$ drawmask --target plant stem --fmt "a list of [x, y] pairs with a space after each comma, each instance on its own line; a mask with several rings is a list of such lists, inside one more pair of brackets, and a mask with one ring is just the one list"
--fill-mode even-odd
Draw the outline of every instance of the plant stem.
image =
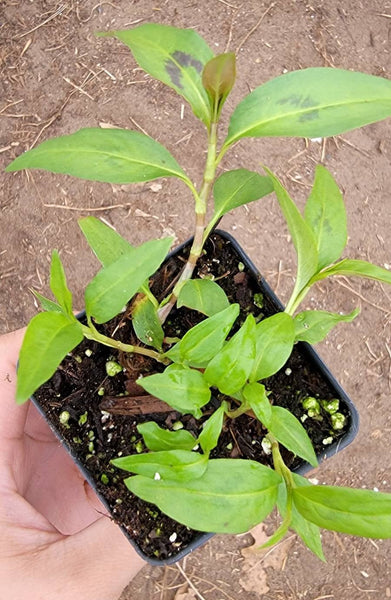
[[288, 489], [292, 489], [296, 486], [293, 479], [291, 470], [286, 466], [284, 461], [281, 455], [278, 442], [276, 438], [269, 432], [266, 437], [268, 438], [271, 444], [272, 450], [272, 454], [274, 467], [277, 473], [279, 473], [283, 478], [285, 482]]
[[249, 411], [250, 407], [245, 403], [243, 403], [233, 411], [226, 411], [226, 414], [229, 418], [234, 419]]
[[201, 189], [199, 194], [195, 195], [195, 211], [196, 217], [194, 237], [187, 262], [184, 267], [171, 295], [166, 303], [159, 309], [158, 314], [160, 321], [163, 324], [171, 311], [177, 300], [181, 288], [186, 280], [191, 278], [198, 259], [201, 255], [204, 243], [204, 235], [207, 204], [212, 185], [215, 178], [216, 165], [217, 123], [212, 121], [208, 138], [208, 150]]
[[293, 293], [289, 300], [285, 309], [286, 313], [292, 316], [297, 309], [308, 293], [311, 287], [315, 282], [312, 278], [297, 295]]
[[89, 319], [89, 326], [81, 325], [83, 334], [87, 339], [96, 341], [106, 346], [114, 348], [117, 350], [128, 353], [135, 353], [144, 355], [152, 358], [164, 364], [168, 364], [169, 361], [156, 351], [138, 346], [127, 344], [104, 335], [98, 332]]

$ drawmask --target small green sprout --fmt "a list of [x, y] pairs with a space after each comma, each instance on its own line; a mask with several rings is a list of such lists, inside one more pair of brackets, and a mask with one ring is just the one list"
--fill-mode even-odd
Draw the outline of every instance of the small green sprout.
[[124, 370], [123, 369], [119, 363], [113, 360], [108, 360], [110, 361], [107, 361], [105, 366], [107, 375], [112, 378]]
[[105, 485], [107, 485], [109, 483], [109, 479], [106, 473], [102, 473], [100, 478], [102, 483]]
[[346, 421], [346, 417], [341, 413], [337, 412], [331, 415], [331, 420], [332, 426], [334, 430], [340, 430], [344, 428]]
[[135, 445], [135, 449], [138, 454], [142, 453], [144, 450], [144, 446], [142, 441], [140, 439]]
[[79, 418], [78, 422], [80, 426], [84, 425], [87, 421], [88, 417], [88, 411], [85, 411]]
[[339, 410], [339, 400], [337, 399], [333, 399], [331, 400], [322, 400], [321, 403], [324, 410], [331, 415], [335, 413]]
[[70, 418], [70, 414], [69, 412], [64, 410], [64, 411], [61, 412], [59, 416], [59, 420], [62, 425], [67, 428], [69, 428], [69, 424], [68, 423]]
[[253, 297], [253, 303], [259, 308], [263, 308], [264, 306], [264, 297], [262, 293], [255, 293]]
[[307, 411], [308, 416], [312, 418], [316, 418], [320, 416], [321, 410], [319, 402], [316, 398], [312, 397], [307, 397], [307, 398], [303, 400], [302, 404], [303, 408]]

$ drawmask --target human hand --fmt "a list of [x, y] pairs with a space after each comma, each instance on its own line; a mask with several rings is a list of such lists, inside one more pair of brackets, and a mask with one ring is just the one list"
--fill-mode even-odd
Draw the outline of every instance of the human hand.
[[144, 564], [117, 526], [104, 514], [105, 510], [70, 458], [33, 405], [29, 402], [21, 406], [15, 404], [16, 365], [24, 331], [20, 330], [0, 337], [0, 592], [0, 596], [12, 600], [19, 600], [24, 597], [35, 600], [115, 600], [129, 581]]

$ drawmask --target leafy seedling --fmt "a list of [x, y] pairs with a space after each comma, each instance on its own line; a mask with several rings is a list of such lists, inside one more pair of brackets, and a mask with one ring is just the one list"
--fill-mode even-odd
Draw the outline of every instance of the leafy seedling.
[[[121, 129], [88, 128], [46, 141], [15, 159], [6, 170], [41, 169], [91, 180], [119, 184], [150, 181], [162, 177], [175, 177], [183, 183], [194, 205], [195, 225], [189, 256], [171, 292], [159, 301], [151, 291], [150, 280], [165, 260], [173, 239], [156, 239], [135, 247], [95, 217], [80, 218], [80, 228], [102, 267], [85, 289], [86, 322], [77, 321], [59, 252], [53, 252], [49, 278], [54, 301], [34, 292], [43, 309], [28, 325], [19, 360], [17, 402], [22, 403], [55, 373], [63, 359], [85, 338], [107, 346], [128, 358], [140, 353], [155, 365], [154, 373], [138, 379], [140, 388], [198, 423], [198, 436], [188, 430], [162, 427], [152, 420], [137, 426], [142, 439], [135, 442], [135, 454], [114, 459], [112, 467], [128, 473], [125, 482], [130, 491], [188, 527], [205, 532], [241, 533], [261, 522], [276, 505], [283, 521], [268, 543], [277, 543], [291, 527], [319, 558], [323, 559], [319, 528], [375, 538], [391, 537], [391, 494], [327, 486], [316, 486], [287, 468], [280, 446], [314, 466], [318, 465], [314, 449], [303, 423], [307, 418], [322, 419], [325, 414], [331, 423], [330, 437], [346, 424], [337, 400], [323, 401], [310, 397], [302, 400], [303, 419], [272, 402], [267, 380], [283, 368], [297, 342], [319, 343], [337, 324], [355, 319], [358, 309], [346, 315], [328, 311], [300, 310], [301, 303], [315, 283], [331, 276], [357, 276], [391, 284], [391, 272], [368, 262], [342, 257], [347, 241], [346, 214], [342, 195], [331, 173], [323, 166], [316, 167], [314, 183], [302, 214], [279, 179], [265, 166], [260, 173], [241, 168], [221, 172], [217, 170], [233, 145], [247, 137], [329, 137], [391, 116], [391, 82], [384, 78], [332, 68], [309, 68], [285, 74], [260, 85], [238, 103], [230, 117], [227, 137], [219, 138], [219, 118], [236, 79], [235, 57], [231, 52], [216, 56], [208, 45], [195, 31], [150, 23], [132, 29], [99, 34], [116, 38], [128, 47], [142, 70], [170, 87], [189, 103], [195, 116], [206, 126], [208, 144], [199, 151], [206, 156], [202, 182], [197, 186], [165, 146], [143, 133]], [[226, 212], [261, 199], [273, 191], [286, 222], [297, 256], [297, 275], [285, 310], [258, 321], [251, 315], [241, 315], [239, 305], [231, 302], [216, 280], [191, 278], [208, 237]], [[270, 451], [274, 469], [252, 460], [214, 457], [223, 430], [244, 413], [257, 420], [265, 432], [262, 446]], [[167, 338], [164, 325], [175, 305], [199, 312], [201, 321], [178, 339]], [[102, 326], [115, 318], [126, 307], [139, 343], [129, 344], [121, 340], [116, 329], [112, 337], [102, 333]], [[212, 393], [220, 400], [210, 404]]]

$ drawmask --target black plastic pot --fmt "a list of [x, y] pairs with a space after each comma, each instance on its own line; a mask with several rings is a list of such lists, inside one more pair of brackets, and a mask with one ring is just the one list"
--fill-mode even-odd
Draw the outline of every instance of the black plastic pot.
[[[352, 402], [315, 351], [309, 344], [301, 342], [297, 346], [298, 350], [313, 369], [319, 372], [323, 380], [327, 382], [344, 407], [348, 417], [348, 427], [341, 437], [334, 443], [326, 447], [324, 451], [317, 456], [319, 463], [331, 457], [350, 444], [357, 434], [359, 421], [357, 410]], [[268, 298], [275, 312], [283, 311], [284, 307], [251, 261], [233, 237], [224, 231], [219, 230], [215, 232], [232, 245], [238, 257], [238, 261], [242, 262], [250, 276], [256, 283], [261, 293]], [[125, 528], [121, 527], [122, 531], [140, 556], [150, 564], [159, 566], [175, 563], [207, 542], [214, 534], [210, 533], [197, 535], [189, 545], [182, 549], [176, 554], [166, 559], [157, 559], [146, 556], [131, 537]], [[50, 427], [69, 453], [88, 482], [95, 491], [104, 506], [111, 512], [107, 501], [96, 488], [95, 481], [88, 470], [79, 460], [74, 449], [63, 437], [57, 426], [48, 420], [46, 415], [37, 399], [31, 398], [34, 404], [48, 423]], [[313, 468], [306, 462], [301, 461], [293, 469], [296, 473], [305, 474]], [[173, 256], [180, 254], [189, 245], [191, 239], [180, 246], [169, 255]], [[85, 313], [81, 313], [78, 318], [83, 318]]]

